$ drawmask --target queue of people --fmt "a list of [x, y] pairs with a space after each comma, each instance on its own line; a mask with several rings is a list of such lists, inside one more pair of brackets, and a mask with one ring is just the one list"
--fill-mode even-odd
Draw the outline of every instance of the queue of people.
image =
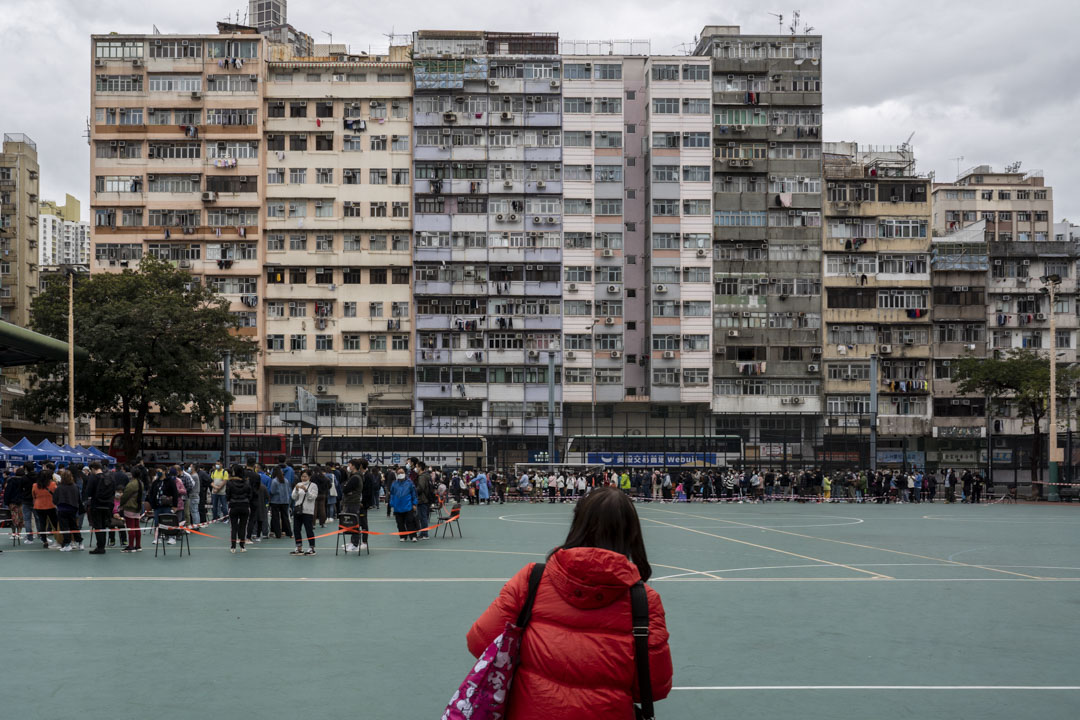
[[[368, 550], [368, 513], [386, 502], [388, 516], [393, 511], [402, 543], [427, 540], [431, 505], [445, 501], [450, 493], [442, 474], [414, 457], [404, 464], [377, 468], [360, 458], [341, 464], [292, 466], [281, 456], [276, 464], [265, 467], [253, 458], [225, 469], [221, 463], [151, 468], [142, 462], [110, 468], [95, 461], [83, 466], [57, 468], [53, 463], [26, 463], [0, 478], [0, 509], [8, 510], [0, 523], [25, 544], [40, 541], [43, 548], [67, 552], [86, 549], [82, 528], [88, 527], [94, 542], [89, 554], [101, 554], [111, 547], [126, 553], [142, 552], [143, 521], [150, 522], [155, 542], [176, 543], [175, 535], [158, 537], [157, 528], [165, 517], [179, 525], [194, 528], [211, 521], [229, 521], [231, 552], [245, 553], [250, 545], [272, 539], [292, 538], [295, 546], [290, 555], [316, 555], [317, 531], [343, 512], [358, 518], [357, 526], [346, 534], [345, 552]], [[487, 497], [486, 478], [481, 492], [480, 481], [470, 475], [474, 496]]]

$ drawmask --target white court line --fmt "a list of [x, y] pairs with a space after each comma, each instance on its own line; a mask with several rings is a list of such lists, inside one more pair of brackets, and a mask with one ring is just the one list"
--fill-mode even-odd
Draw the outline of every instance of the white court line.
[[972, 522], [1006, 524], [1037, 524], [1041, 525], [1052, 524], [1080, 525], [1080, 522], [1074, 521], [1048, 520], [1016, 520], [973, 518], [957, 516], [938, 516], [924, 515], [921, 519], [933, 520]]
[[772, 690], [783, 691], [831, 691], [835, 690], [858, 691], [984, 691], [1080, 691], [1080, 686], [1014, 685], [846, 685], [762, 685], [760, 686], [683, 686], [673, 687], [672, 691], [768, 691]]
[[[434, 578], [352, 577], [245, 577], [227, 577], [97, 576], [68, 577], [30, 576], [13, 577], [0, 577], [0, 582], [153, 582], [262, 583], [445, 583], [506, 583], [509, 577], [456, 577]], [[836, 582], [841, 583], [900, 583], [904, 582], [919, 583], [949, 582], [956, 583], [999, 583], [1003, 582], [1026, 583], [1080, 582], [1080, 578], [1009, 578], [999, 577], [977, 578], [890, 578], [868, 577], [828, 578], [735, 578], [693, 576], [656, 580], [666, 582], [740, 583], [781, 583], [785, 582], [822, 583]]]

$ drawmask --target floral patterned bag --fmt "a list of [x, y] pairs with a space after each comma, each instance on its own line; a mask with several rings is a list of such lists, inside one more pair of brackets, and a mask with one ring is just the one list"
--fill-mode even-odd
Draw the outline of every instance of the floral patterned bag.
[[515, 624], [507, 622], [504, 630], [485, 650], [449, 702], [441, 720], [500, 720], [505, 717], [507, 703], [514, 672], [518, 664], [522, 637], [530, 618], [536, 593], [545, 565], [537, 562], [530, 575], [527, 598]]

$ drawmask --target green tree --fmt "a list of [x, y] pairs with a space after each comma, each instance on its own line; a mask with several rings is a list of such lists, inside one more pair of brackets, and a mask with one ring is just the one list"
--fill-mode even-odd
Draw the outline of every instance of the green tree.
[[[236, 324], [228, 309], [229, 302], [169, 263], [147, 255], [136, 270], [100, 274], [76, 281], [74, 296], [75, 343], [89, 352], [89, 359], [76, 365], [75, 403], [77, 413], [120, 413], [127, 456], [134, 457], [141, 449], [143, 433], [152, 408], [164, 414], [188, 411], [203, 421], [218, 415], [233, 398], [224, 390], [221, 360], [228, 349], [239, 362], [258, 351], [253, 340], [235, 334]], [[39, 419], [67, 411], [68, 369], [66, 362], [41, 363], [32, 369], [31, 388], [21, 405], [30, 417]], [[67, 340], [68, 294], [67, 277], [55, 277], [32, 303], [32, 329], [59, 339]]]
[[[1030, 349], [1013, 349], [1003, 358], [984, 358], [966, 357], [954, 362], [954, 379], [960, 392], [966, 394], [980, 394], [999, 407], [1007, 402], [1015, 403], [1019, 417], [1031, 420], [1033, 431], [1031, 457], [1031, 475], [1033, 480], [1041, 480], [1043, 463], [1041, 422], [1049, 409], [1050, 368], [1048, 357]], [[1059, 363], [1056, 372], [1057, 397], [1059, 402], [1068, 397], [1071, 388], [1075, 386], [1080, 375]], [[1042, 492], [1041, 485], [1033, 485], [1033, 494], [1041, 498]]]

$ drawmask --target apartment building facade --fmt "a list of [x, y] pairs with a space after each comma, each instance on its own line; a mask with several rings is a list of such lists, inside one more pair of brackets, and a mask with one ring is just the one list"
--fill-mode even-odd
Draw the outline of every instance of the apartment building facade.
[[264, 296], [260, 301], [260, 334], [264, 341], [263, 374], [267, 387], [265, 407], [274, 418], [297, 409], [295, 388], [302, 385], [316, 395], [319, 423], [327, 432], [366, 427], [410, 427], [412, 410], [412, 298], [411, 67], [404, 47], [394, 49], [393, 57], [340, 56], [269, 61], [264, 97], [266, 153]]
[[[135, 265], [148, 254], [174, 263], [228, 298], [243, 335], [256, 335], [264, 276], [265, 249], [260, 240], [265, 163], [262, 144], [264, 63], [267, 41], [249, 28], [219, 23], [217, 35], [94, 35], [91, 39], [91, 64], [94, 81], [91, 90], [91, 243], [94, 249], [90, 272], [118, 272]], [[237, 358], [234, 383], [236, 428], [253, 428], [266, 391], [253, 358]], [[186, 428], [192, 425], [187, 415], [160, 419]], [[115, 418], [99, 417], [98, 428], [117, 422]]]
[[[954, 182], [933, 185], [933, 230], [944, 242], [964, 231], [973, 243], [981, 227], [989, 271], [985, 277], [985, 302], [976, 305], [977, 293], [963, 298], [973, 304], [964, 312], [974, 326], [981, 320], [985, 325], [985, 352], [997, 354], [1018, 348], [1049, 352], [1051, 313], [1055, 321], [1057, 361], [1064, 364], [1077, 361], [1077, 293], [1076, 262], [1080, 253], [1073, 238], [1058, 236], [1053, 223], [1053, 192], [1039, 171], [1021, 172], [1016, 165], [1001, 172], [983, 164], [961, 173]], [[991, 407], [992, 419], [989, 430], [994, 439], [994, 472], [1026, 467], [1031, 422], [1020, 418], [1015, 407], [1008, 403]], [[1043, 278], [1054, 275], [1060, 278], [1052, 308]], [[968, 400], [973, 408], [980, 409], [983, 398], [949, 398], [950, 409], [953, 399]], [[974, 350], [965, 345], [964, 351], [978, 353], [983, 346], [976, 341]], [[940, 371], [942, 381], [948, 380], [950, 374], [943, 366]], [[944, 407], [947, 388], [935, 402]], [[974, 453], [971, 441], [963, 450]]]
[[821, 443], [822, 322], [821, 269], [822, 182], [821, 173], [822, 102], [821, 97], [822, 47], [821, 36], [743, 35], [737, 26], [705, 26], [694, 54], [712, 58], [713, 147], [714, 373], [712, 406], [717, 434], [737, 435], [744, 441], [746, 458], [750, 463], [812, 462]]
[[908, 437], [916, 444], [930, 433], [931, 409], [931, 358], [930, 179], [916, 174], [914, 155], [910, 148], [861, 148], [855, 143], [824, 143], [825, 214], [822, 271], [825, 300], [823, 304], [825, 400], [824, 458], [831, 462], [869, 464], [869, 427], [876, 414], [878, 440], [876, 460], [880, 466], [922, 465], [926, 447], [908, 447]]
[[3, 137], [3, 151], [0, 155], [0, 249], [4, 255], [0, 260], [0, 319], [24, 327], [29, 325], [31, 303], [38, 290], [39, 187], [40, 173], [36, 143], [27, 135], [19, 133], [5, 133]]
[[81, 219], [81, 204], [77, 198], [67, 194], [64, 206], [52, 201], [41, 201], [40, 206], [38, 249], [38, 264], [43, 267], [55, 267], [61, 265], [76, 265], [88, 268], [90, 244], [89, 223]]
[[[415, 431], [419, 434], [488, 435], [489, 454], [506, 462], [546, 448], [550, 421], [556, 434], [561, 435], [563, 162], [562, 157], [562, 74], [557, 35], [545, 33], [506, 33], [418, 31], [413, 37], [414, 85], [414, 265], [417, 338], [416, 349]], [[555, 415], [549, 414], [549, 399], [554, 401]], [[549, 377], [555, 387], [550, 398]]]

